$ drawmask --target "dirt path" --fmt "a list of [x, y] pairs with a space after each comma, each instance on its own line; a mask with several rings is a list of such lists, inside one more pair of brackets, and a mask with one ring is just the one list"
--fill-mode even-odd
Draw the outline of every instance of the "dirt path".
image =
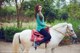
[[[61, 46], [60, 48], [60, 46], [55, 49], [54, 52], [55, 53], [80, 53], [80, 44], [72, 44], [74, 45]], [[11, 43], [7, 42], [0, 41], [0, 53], [12, 53], [11, 49], [12, 51], [12, 48]], [[43, 49], [37, 49], [35, 52], [34, 48], [31, 48], [29, 52], [30, 53], [44, 53], [46, 51]], [[21, 53], [22, 53], [22, 52], [21, 51]]]

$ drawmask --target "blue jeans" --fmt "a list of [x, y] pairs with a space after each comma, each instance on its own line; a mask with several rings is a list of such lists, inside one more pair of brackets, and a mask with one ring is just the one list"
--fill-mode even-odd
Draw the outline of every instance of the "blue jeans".
[[39, 42], [41, 44], [47, 42], [45, 41], [50, 41], [51, 37], [51, 35], [44, 29], [42, 29], [38, 32], [44, 36], [44, 39], [43, 40]]

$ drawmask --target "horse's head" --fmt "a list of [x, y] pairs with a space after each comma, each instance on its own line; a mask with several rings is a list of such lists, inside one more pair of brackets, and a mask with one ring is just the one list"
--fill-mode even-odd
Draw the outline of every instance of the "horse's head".
[[60, 23], [56, 25], [51, 28], [53, 29], [64, 36], [69, 36], [75, 39], [77, 39], [77, 36], [74, 31], [73, 27], [71, 23]]
[[77, 38], [77, 36], [74, 31], [73, 27], [71, 23], [68, 23], [67, 26], [66, 31], [67, 35], [73, 37], [73, 38]]
[[67, 24], [67, 33], [69, 37], [70, 35], [72, 42], [73, 43], [77, 43], [78, 41], [77, 42], [77, 37], [76, 33], [75, 33], [71, 23]]

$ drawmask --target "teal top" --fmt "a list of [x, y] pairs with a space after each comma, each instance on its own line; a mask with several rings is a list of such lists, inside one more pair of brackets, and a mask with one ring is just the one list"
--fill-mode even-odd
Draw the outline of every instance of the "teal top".
[[44, 28], [46, 27], [46, 25], [44, 21], [44, 16], [43, 16], [41, 21], [40, 18], [39, 14], [36, 15], [36, 19], [37, 25], [36, 30], [39, 31]]

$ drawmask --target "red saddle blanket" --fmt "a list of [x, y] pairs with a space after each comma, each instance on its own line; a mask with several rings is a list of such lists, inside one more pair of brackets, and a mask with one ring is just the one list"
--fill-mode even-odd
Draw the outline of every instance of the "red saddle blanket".
[[[32, 31], [31, 40], [32, 42], [37, 41], [38, 42], [40, 41], [45, 37], [39, 33], [39, 32], [34, 29]], [[47, 28], [46, 29], [49, 33], [49, 28]]]

